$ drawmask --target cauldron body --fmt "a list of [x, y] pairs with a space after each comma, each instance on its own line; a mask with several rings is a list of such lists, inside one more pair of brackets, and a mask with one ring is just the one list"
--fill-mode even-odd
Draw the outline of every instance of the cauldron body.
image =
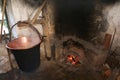
[[[14, 55], [19, 68], [20, 69], [25, 72], [32, 72], [34, 71], [39, 67], [40, 63], [40, 45], [43, 40], [42, 36], [41, 35], [37, 29], [31, 24], [28, 22], [23, 22], [19, 21], [13, 25], [10, 29], [10, 39], [9, 43], [6, 44], [6, 48]], [[27, 30], [31, 32], [29, 33], [27, 33], [23, 35], [18, 36], [18, 38], [12, 39], [12, 29], [18, 24], [22, 24], [22, 25], [24, 24]], [[34, 33], [34, 32], [38, 34], [36, 36]]]
[[39, 38], [36, 38], [32, 37], [34, 38], [24, 37], [19, 37], [21, 38], [17, 38], [9, 42], [6, 46], [9, 51], [10, 49], [10, 51], [14, 56], [20, 70], [24, 71], [25, 72], [32, 72], [34, 71], [39, 67], [40, 63], [40, 46], [41, 42]]
[[25, 72], [32, 72], [36, 70], [38, 68], [40, 64], [40, 44], [37, 45], [36, 45], [33, 47], [28, 49], [20, 50], [11, 50], [11, 51], [15, 57], [15, 59], [19, 67], [19, 69], [20, 69]]

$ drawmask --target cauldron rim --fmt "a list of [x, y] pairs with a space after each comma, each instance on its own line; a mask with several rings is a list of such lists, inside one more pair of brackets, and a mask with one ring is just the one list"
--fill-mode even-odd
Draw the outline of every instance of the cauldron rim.
[[9, 46], [8, 45], [15, 40], [22, 38], [24, 37], [20, 37], [18, 38], [17, 38], [13, 40], [12, 40], [6, 44], [6, 48], [12, 50], [23, 50], [30, 49], [36, 46], [41, 44], [42, 40], [39, 39], [39, 42], [38, 42], [32, 46], [25, 48], [13, 48]]

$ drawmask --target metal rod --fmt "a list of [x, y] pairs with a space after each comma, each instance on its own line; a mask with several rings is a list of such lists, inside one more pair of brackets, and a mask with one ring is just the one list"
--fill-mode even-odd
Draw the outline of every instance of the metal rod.
[[115, 37], [116, 31], [116, 27], [113, 35], [113, 36], [109, 49], [108, 54], [111, 54], [111, 50], [113, 43]]

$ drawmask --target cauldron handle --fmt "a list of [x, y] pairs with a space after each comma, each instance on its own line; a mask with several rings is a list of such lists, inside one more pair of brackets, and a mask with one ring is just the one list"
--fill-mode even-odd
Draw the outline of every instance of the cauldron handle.
[[16, 25], [20, 23], [24, 23], [29, 25], [29, 26], [32, 30], [36, 31], [36, 32], [38, 35], [41, 41], [43, 41], [43, 37], [39, 32], [33, 25], [28, 22], [24, 21], [19, 21], [13, 25], [10, 29], [10, 40], [8, 41], [11, 41], [12, 34], [12, 30], [14, 27]]

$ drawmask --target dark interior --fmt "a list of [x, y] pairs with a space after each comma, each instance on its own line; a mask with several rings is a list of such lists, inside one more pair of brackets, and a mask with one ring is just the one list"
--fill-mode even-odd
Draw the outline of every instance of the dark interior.
[[[56, 0], [55, 2], [56, 6], [55, 4], [56, 11], [55, 16], [55, 20], [56, 28], [55, 26], [56, 34], [59, 35], [75, 35], [79, 37], [84, 39], [89, 40], [94, 37], [98, 35], [100, 31], [105, 31], [106, 29], [107, 22], [105, 22], [105, 20], [103, 18], [102, 14], [102, 10], [103, 6], [102, 5], [104, 1], [87, 0], [74, 0], [76, 1], [70, 0]], [[103, 19], [100, 21], [96, 21], [97, 17], [101, 17]], [[99, 29], [98, 30], [98, 25], [101, 25], [101, 28]], [[100, 6], [96, 9], [94, 8], [98, 5], [97, 4]], [[103, 22], [104, 20], [104, 24]], [[105, 2], [106, 4], [106, 1]]]

